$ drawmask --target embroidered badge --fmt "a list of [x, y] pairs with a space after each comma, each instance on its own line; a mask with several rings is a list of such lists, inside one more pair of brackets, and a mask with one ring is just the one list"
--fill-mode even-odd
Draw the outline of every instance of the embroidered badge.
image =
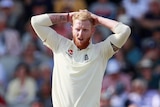
[[67, 53], [71, 58], [73, 54], [73, 50], [69, 49], [66, 53]]
[[73, 55], [73, 50], [69, 49], [68, 52], [70, 55]]

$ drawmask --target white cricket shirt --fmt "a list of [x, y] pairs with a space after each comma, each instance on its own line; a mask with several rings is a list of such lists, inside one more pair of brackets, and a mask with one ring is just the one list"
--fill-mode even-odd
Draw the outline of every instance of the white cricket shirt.
[[[38, 35], [42, 40], [46, 46], [47, 46], [53, 51], [54, 55], [54, 68], [53, 72], [52, 91], [53, 106], [56, 107], [99, 107], [100, 105], [100, 97], [101, 87], [103, 76], [107, 63], [108, 59], [115, 53], [112, 48], [110, 42], [112, 42], [112, 38], [110, 37], [104, 41], [97, 44], [94, 44], [90, 43], [90, 44], [86, 49], [80, 50], [78, 49], [72, 41], [58, 34], [54, 30], [47, 26], [53, 25], [47, 14], [43, 14], [45, 15], [34, 16], [31, 21], [32, 25], [34, 29]], [[122, 39], [125, 40], [128, 38], [128, 34], [122, 33], [120, 33], [124, 30], [122, 29], [127, 30], [124, 24], [118, 24], [115, 29], [115, 33], [118, 33], [111, 36], [116, 36], [127, 35]], [[113, 39], [113, 43], [116, 45], [115, 41], [117, 40]], [[118, 44], [123, 45], [118, 42], [117, 43]]]

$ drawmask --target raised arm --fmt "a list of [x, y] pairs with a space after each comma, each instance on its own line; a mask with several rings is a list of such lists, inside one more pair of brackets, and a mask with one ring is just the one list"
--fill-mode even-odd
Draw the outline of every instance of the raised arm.
[[59, 23], [67, 22], [67, 20], [68, 14], [66, 13], [54, 13], [50, 14], [45, 14], [34, 16], [31, 18], [31, 22], [32, 26], [33, 27], [35, 31], [42, 40], [43, 41], [45, 41], [47, 37], [48, 33], [53, 32], [53, 29], [50, 28], [51, 25]]
[[47, 14], [37, 15], [32, 17], [31, 20], [32, 27], [33, 27], [35, 31], [38, 35], [43, 41], [46, 39], [46, 36], [50, 31], [51, 33], [53, 29], [52, 28], [51, 30], [49, 26], [60, 23], [71, 22], [72, 22], [72, 15], [77, 12], [71, 12], [69, 13], [53, 13]]
[[111, 30], [114, 34], [109, 37], [108, 40], [109, 38], [114, 51], [116, 51], [123, 46], [126, 41], [128, 38], [131, 32], [130, 27], [121, 23], [117, 21], [106, 18], [99, 16], [96, 15], [91, 13], [91, 15], [95, 21], [96, 23], [94, 24], [98, 24], [103, 26]]
[[42, 41], [43, 41], [43, 43], [51, 49], [56, 49], [58, 46], [62, 38], [62, 36], [58, 36], [60, 35], [49, 26], [53, 26], [51, 25], [61, 23], [67, 22], [68, 18], [68, 15], [70, 14], [66, 13], [53, 13], [51, 14], [44, 14], [33, 16], [31, 19], [31, 23], [34, 30]]

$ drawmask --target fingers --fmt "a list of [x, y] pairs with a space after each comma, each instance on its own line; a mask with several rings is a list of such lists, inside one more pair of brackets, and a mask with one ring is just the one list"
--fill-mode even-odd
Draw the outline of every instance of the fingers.
[[72, 19], [73, 15], [77, 13], [78, 12], [70, 12], [69, 14], [69, 18], [68, 22], [71, 22], [72, 24]]
[[94, 20], [94, 24], [95, 26], [99, 24], [98, 19], [97, 21], [98, 16], [95, 14], [94, 14], [86, 9], [80, 9], [79, 12], [88, 12]]
[[80, 9], [79, 12], [90, 12], [86, 9]]

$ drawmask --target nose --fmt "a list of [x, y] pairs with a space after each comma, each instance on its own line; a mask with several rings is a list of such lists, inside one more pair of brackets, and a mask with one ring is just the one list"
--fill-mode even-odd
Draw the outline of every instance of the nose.
[[83, 33], [83, 31], [81, 29], [78, 33], [78, 38], [81, 39], [82, 39]]

